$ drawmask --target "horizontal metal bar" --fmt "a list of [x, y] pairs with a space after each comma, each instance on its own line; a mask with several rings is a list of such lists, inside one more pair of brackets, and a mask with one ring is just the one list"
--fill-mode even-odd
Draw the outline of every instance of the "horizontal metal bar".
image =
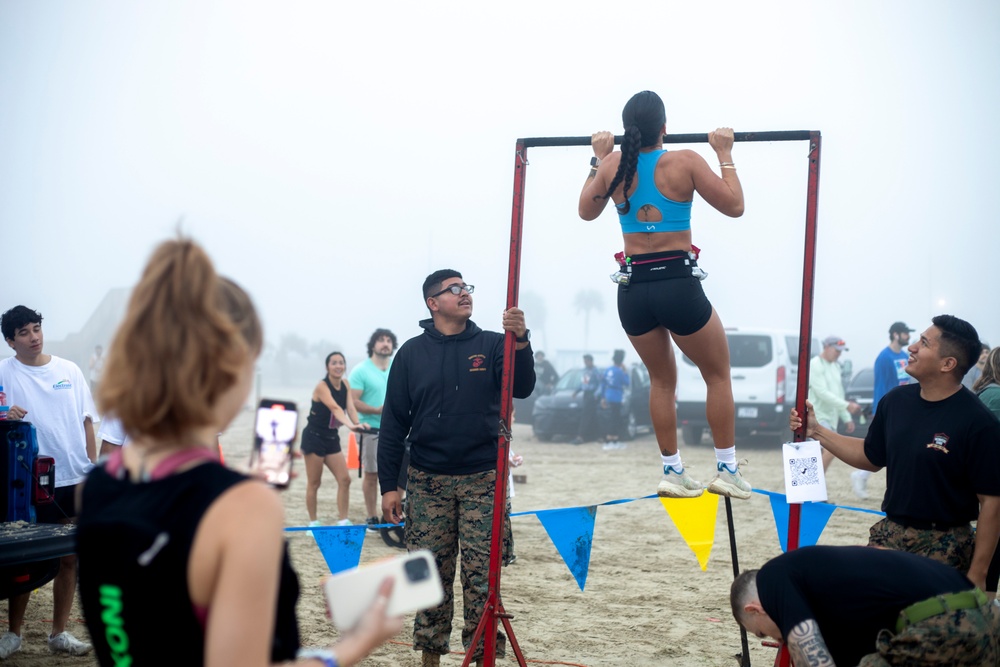
[[[797, 131], [738, 132], [733, 136], [736, 142], [807, 141], [814, 132], [806, 130]], [[587, 146], [591, 146], [591, 136], [581, 137], [546, 137], [517, 139], [517, 143], [529, 147]], [[707, 143], [708, 139], [708, 133], [696, 133], [692, 134], [673, 134], [665, 135], [663, 141], [668, 144]], [[615, 144], [619, 145], [624, 137], [615, 135]]]

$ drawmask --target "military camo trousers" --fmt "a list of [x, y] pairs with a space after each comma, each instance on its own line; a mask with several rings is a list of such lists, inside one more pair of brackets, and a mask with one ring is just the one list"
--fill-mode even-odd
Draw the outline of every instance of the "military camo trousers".
[[971, 564], [975, 543], [975, 534], [970, 524], [944, 530], [920, 529], [904, 526], [889, 519], [885, 518], [871, 526], [870, 531], [869, 545], [881, 547], [921, 555], [955, 568], [963, 574], [967, 573]]
[[858, 667], [914, 666], [997, 667], [1000, 663], [1000, 608], [992, 601], [978, 608], [948, 612], [929, 618], [909, 626], [897, 634], [883, 629], [876, 640], [877, 653], [864, 656]]
[[[444, 589], [444, 600], [437, 606], [417, 613], [414, 624], [414, 649], [443, 655], [448, 653], [454, 608], [454, 578], [460, 555], [464, 624], [461, 643], [468, 652], [488, 596], [488, 575], [496, 478], [495, 470], [465, 475], [440, 475], [421, 472], [411, 467], [408, 472], [406, 507], [405, 537], [408, 550], [429, 549], [434, 555]], [[504, 551], [507, 558], [510, 546], [509, 517], [505, 517]], [[502, 657], [505, 650], [505, 637], [498, 631], [497, 656]], [[483, 654], [482, 638], [472, 656], [475, 660]]]

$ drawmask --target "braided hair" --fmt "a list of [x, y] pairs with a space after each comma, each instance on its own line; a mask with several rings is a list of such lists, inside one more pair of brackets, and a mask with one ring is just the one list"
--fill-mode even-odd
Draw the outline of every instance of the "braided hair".
[[604, 196], [598, 195], [594, 199], [608, 199], [620, 184], [624, 181], [625, 202], [620, 212], [628, 214], [630, 207], [627, 193], [631, 186], [636, 173], [639, 152], [641, 148], [658, 145], [662, 140], [660, 130], [666, 122], [665, 110], [662, 100], [654, 91], [643, 91], [633, 96], [624, 107], [622, 117], [625, 131], [621, 146], [622, 155], [617, 171]]

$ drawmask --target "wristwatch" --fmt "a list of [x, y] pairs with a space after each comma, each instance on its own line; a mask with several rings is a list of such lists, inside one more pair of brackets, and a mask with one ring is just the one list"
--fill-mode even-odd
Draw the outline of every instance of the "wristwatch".
[[594, 156], [591, 159], [590, 163], [592, 168], [596, 168], [600, 166], [601, 161], [598, 157]]
[[523, 337], [515, 337], [516, 342], [520, 343], [529, 342], [530, 340], [530, 329], [526, 329]]

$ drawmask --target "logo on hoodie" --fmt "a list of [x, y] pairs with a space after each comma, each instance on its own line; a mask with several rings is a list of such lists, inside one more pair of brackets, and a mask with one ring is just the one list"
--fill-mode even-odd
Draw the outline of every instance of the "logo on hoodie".
[[470, 372], [485, 371], [487, 370], [486, 365], [486, 356], [482, 354], [475, 354], [468, 357], [468, 358], [471, 363]]

